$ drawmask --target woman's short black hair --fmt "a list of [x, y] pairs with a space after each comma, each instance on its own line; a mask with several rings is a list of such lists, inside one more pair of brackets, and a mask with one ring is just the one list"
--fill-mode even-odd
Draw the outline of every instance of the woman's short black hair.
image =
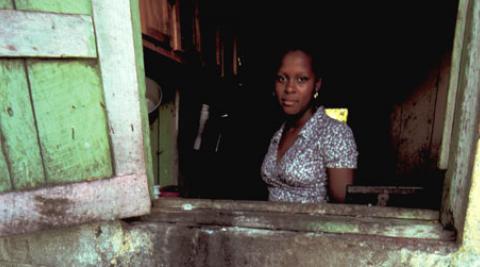
[[318, 50], [312, 45], [305, 44], [301, 43], [296, 44], [285, 44], [276, 50], [275, 56], [276, 62], [274, 66], [274, 70], [275, 74], [279, 69], [286, 54], [296, 51], [300, 51], [304, 53], [310, 57], [313, 71], [317, 79], [321, 79], [323, 72], [321, 67], [322, 63], [319, 58]]

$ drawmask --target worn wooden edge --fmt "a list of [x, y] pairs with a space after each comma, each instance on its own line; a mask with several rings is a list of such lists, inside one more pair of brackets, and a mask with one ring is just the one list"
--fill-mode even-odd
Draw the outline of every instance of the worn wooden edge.
[[462, 56], [462, 63], [460, 76], [459, 76], [457, 101], [453, 128], [452, 141], [449, 164], [444, 185], [444, 191], [442, 201], [442, 208], [441, 221], [446, 225], [453, 225], [460, 235], [462, 235], [469, 198], [469, 194], [471, 186], [476, 144], [479, 138], [480, 102], [480, 56], [480, 3], [477, 1], [471, 1], [468, 9], [467, 18]]
[[107, 179], [56, 186], [33, 190], [0, 194], [0, 236], [27, 233], [59, 226], [66, 226], [95, 221], [110, 220], [144, 215], [150, 212], [151, 204], [145, 174], [134, 174], [136, 175], [119, 176]]
[[150, 215], [144, 217], [142, 220], [146, 221], [179, 224], [177, 223], [188, 224], [194, 226], [199, 226], [204, 225], [230, 227], [241, 227], [255, 229], [278, 230], [315, 233], [348, 234], [390, 237], [423, 239], [449, 241], [454, 241], [456, 237], [455, 232], [444, 230], [439, 221], [403, 219], [357, 217], [353, 216], [298, 214], [300, 213], [288, 214], [281, 212], [271, 212], [205, 209], [200, 210], [176, 209], [168, 209], [158, 210], [154, 209]]
[[10, 10], [0, 10], [0, 20], [9, 27], [0, 27], [0, 57], [35, 57], [58, 58], [96, 58], [96, 51], [94, 30], [91, 16], [79, 15], [70, 15], [38, 12], [34, 12]]
[[114, 163], [115, 175], [120, 176], [135, 173], [146, 173], [141, 107], [140, 91], [136, 68], [136, 57], [133, 36], [134, 36], [131, 17], [130, 1], [104, 0], [92, 0], [94, 22], [95, 26], [98, 52], [108, 120]]
[[267, 212], [282, 212], [287, 214], [331, 215], [361, 217], [379, 218], [415, 219], [420, 220], [428, 220], [435, 221], [439, 219], [439, 212], [435, 210], [419, 209], [413, 209], [375, 206], [344, 204], [334, 204], [326, 203], [314, 204], [292, 203], [273, 202], [261, 201], [243, 201], [221, 200], [193, 199], [169, 198], [161, 198], [153, 202], [153, 211], [160, 211], [168, 209], [175, 210], [202, 210], [211, 209], [221, 211], [244, 211]]
[[138, 82], [139, 96], [141, 100], [140, 112], [141, 114], [143, 138], [144, 144], [144, 154], [146, 162], [146, 170], [150, 192], [151, 199], [155, 197], [153, 188], [155, 176], [154, 174], [152, 148], [150, 134], [150, 128], [146, 98], [146, 90], [144, 58], [143, 52], [140, 15], [139, 4], [139, 0], [130, 0], [132, 30], [134, 44], [136, 71]]
[[439, 159], [437, 164], [439, 169], [446, 170], [448, 167], [451, 139], [454, 116], [457, 91], [459, 84], [459, 79], [463, 49], [467, 17], [467, 12], [470, 0], [459, 0], [454, 38], [450, 73], [449, 78], [447, 97], [447, 102], [444, 115], [444, 124], [440, 148]]

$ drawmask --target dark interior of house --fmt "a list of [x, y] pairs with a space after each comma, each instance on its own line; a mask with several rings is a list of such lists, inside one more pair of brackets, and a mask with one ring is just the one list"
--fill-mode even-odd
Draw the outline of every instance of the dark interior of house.
[[[441, 129], [442, 99], [441, 87], [445, 91], [452, 48], [458, 2], [454, 0], [432, 1], [290, 1], [216, 1], [200, 1], [201, 53], [195, 50], [192, 38], [192, 22], [187, 19], [182, 20], [182, 63], [178, 63], [147, 48], [144, 52], [146, 75], [164, 87], [162, 104], [173, 101], [178, 88], [180, 97], [177, 147], [178, 151], [178, 187], [181, 197], [218, 199], [253, 200], [267, 200], [267, 188], [260, 176], [260, 167], [271, 137], [283, 121], [280, 111], [272, 92], [274, 83], [272, 78], [277, 52], [282, 46], [293, 43], [306, 44], [314, 48], [321, 61], [323, 74], [320, 98], [325, 108], [348, 108], [348, 124], [353, 131], [359, 152], [358, 165], [354, 185], [381, 186], [414, 186], [422, 188], [417, 194], [390, 198], [392, 206], [427, 208], [439, 208], [444, 172], [437, 168], [439, 140], [435, 137]], [[204, 129], [201, 147], [193, 150], [199, 126], [199, 120], [203, 103], [209, 105], [209, 117]], [[222, 68], [218, 66], [217, 43], [219, 35], [223, 45], [222, 57], [237, 60], [224, 60]], [[362, 204], [370, 201], [366, 195], [351, 202]], [[182, 6], [188, 12], [188, 3]]]

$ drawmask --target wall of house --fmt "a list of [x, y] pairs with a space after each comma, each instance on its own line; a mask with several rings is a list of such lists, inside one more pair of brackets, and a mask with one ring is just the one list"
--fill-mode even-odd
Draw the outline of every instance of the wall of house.
[[88, 224], [25, 235], [0, 238], [0, 266], [234, 266], [320, 266], [387, 266], [480, 266], [480, 170], [480, 149], [479, 147], [473, 175], [473, 180], [470, 196], [471, 201], [467, 210], [466, 227], [462, 237], [463, 243], [459, 248], [454, 241], [435, 241], [346, 234], [313, 233], [293, 231], [278, 231], [230, 226], [226, 227], [210, 225], [192, 225], [180, 223], [140, 222], [130, 222], [114, 221]]

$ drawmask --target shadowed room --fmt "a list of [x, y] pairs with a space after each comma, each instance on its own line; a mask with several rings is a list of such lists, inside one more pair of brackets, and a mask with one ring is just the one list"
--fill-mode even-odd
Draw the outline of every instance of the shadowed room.
[[[352, 128], [359, 153], [354, 185], [370, 187], [365, 193], [351, 192], [351, 203], [372, 204], [378, 203], [374, 187], [393, 187], [392, 192], [405, 192], [390, 196], [388, 205], [410, 207], [439, 208], [444, 172], [438, 167], [456, 15], [457, 1], [409, 1], [395, 4], [358, 2], [344, 3], [277, 2], [272, 4], [243, 1], [230, 2], [220, 1], [180, 1], [177, 39], [181, 41], [181, 47], [174, 47], [171, 34], [162, 40], [154, 34], [143, 33], [146, 76], [162, 86], [162, 95], [157, 124], [151, 124], [155, 156], [156, 182], [164, 192], [173, 191], [182, 197], [221, 199], [266, 200], [268, 193], [260, 175], [260, 167], [271, 137], [281, 124], [282, 118], [278, 105], [272, 94], [274, 86], [274, 66], [280, 49], [285, 45], [298, 44], [313, 47], [322, 67], [322, 85], [319, 98], [326, 109], [340, 108], [348, 110], [347, 124]], [[153, 46], [144, 46], [147, 41]]]

